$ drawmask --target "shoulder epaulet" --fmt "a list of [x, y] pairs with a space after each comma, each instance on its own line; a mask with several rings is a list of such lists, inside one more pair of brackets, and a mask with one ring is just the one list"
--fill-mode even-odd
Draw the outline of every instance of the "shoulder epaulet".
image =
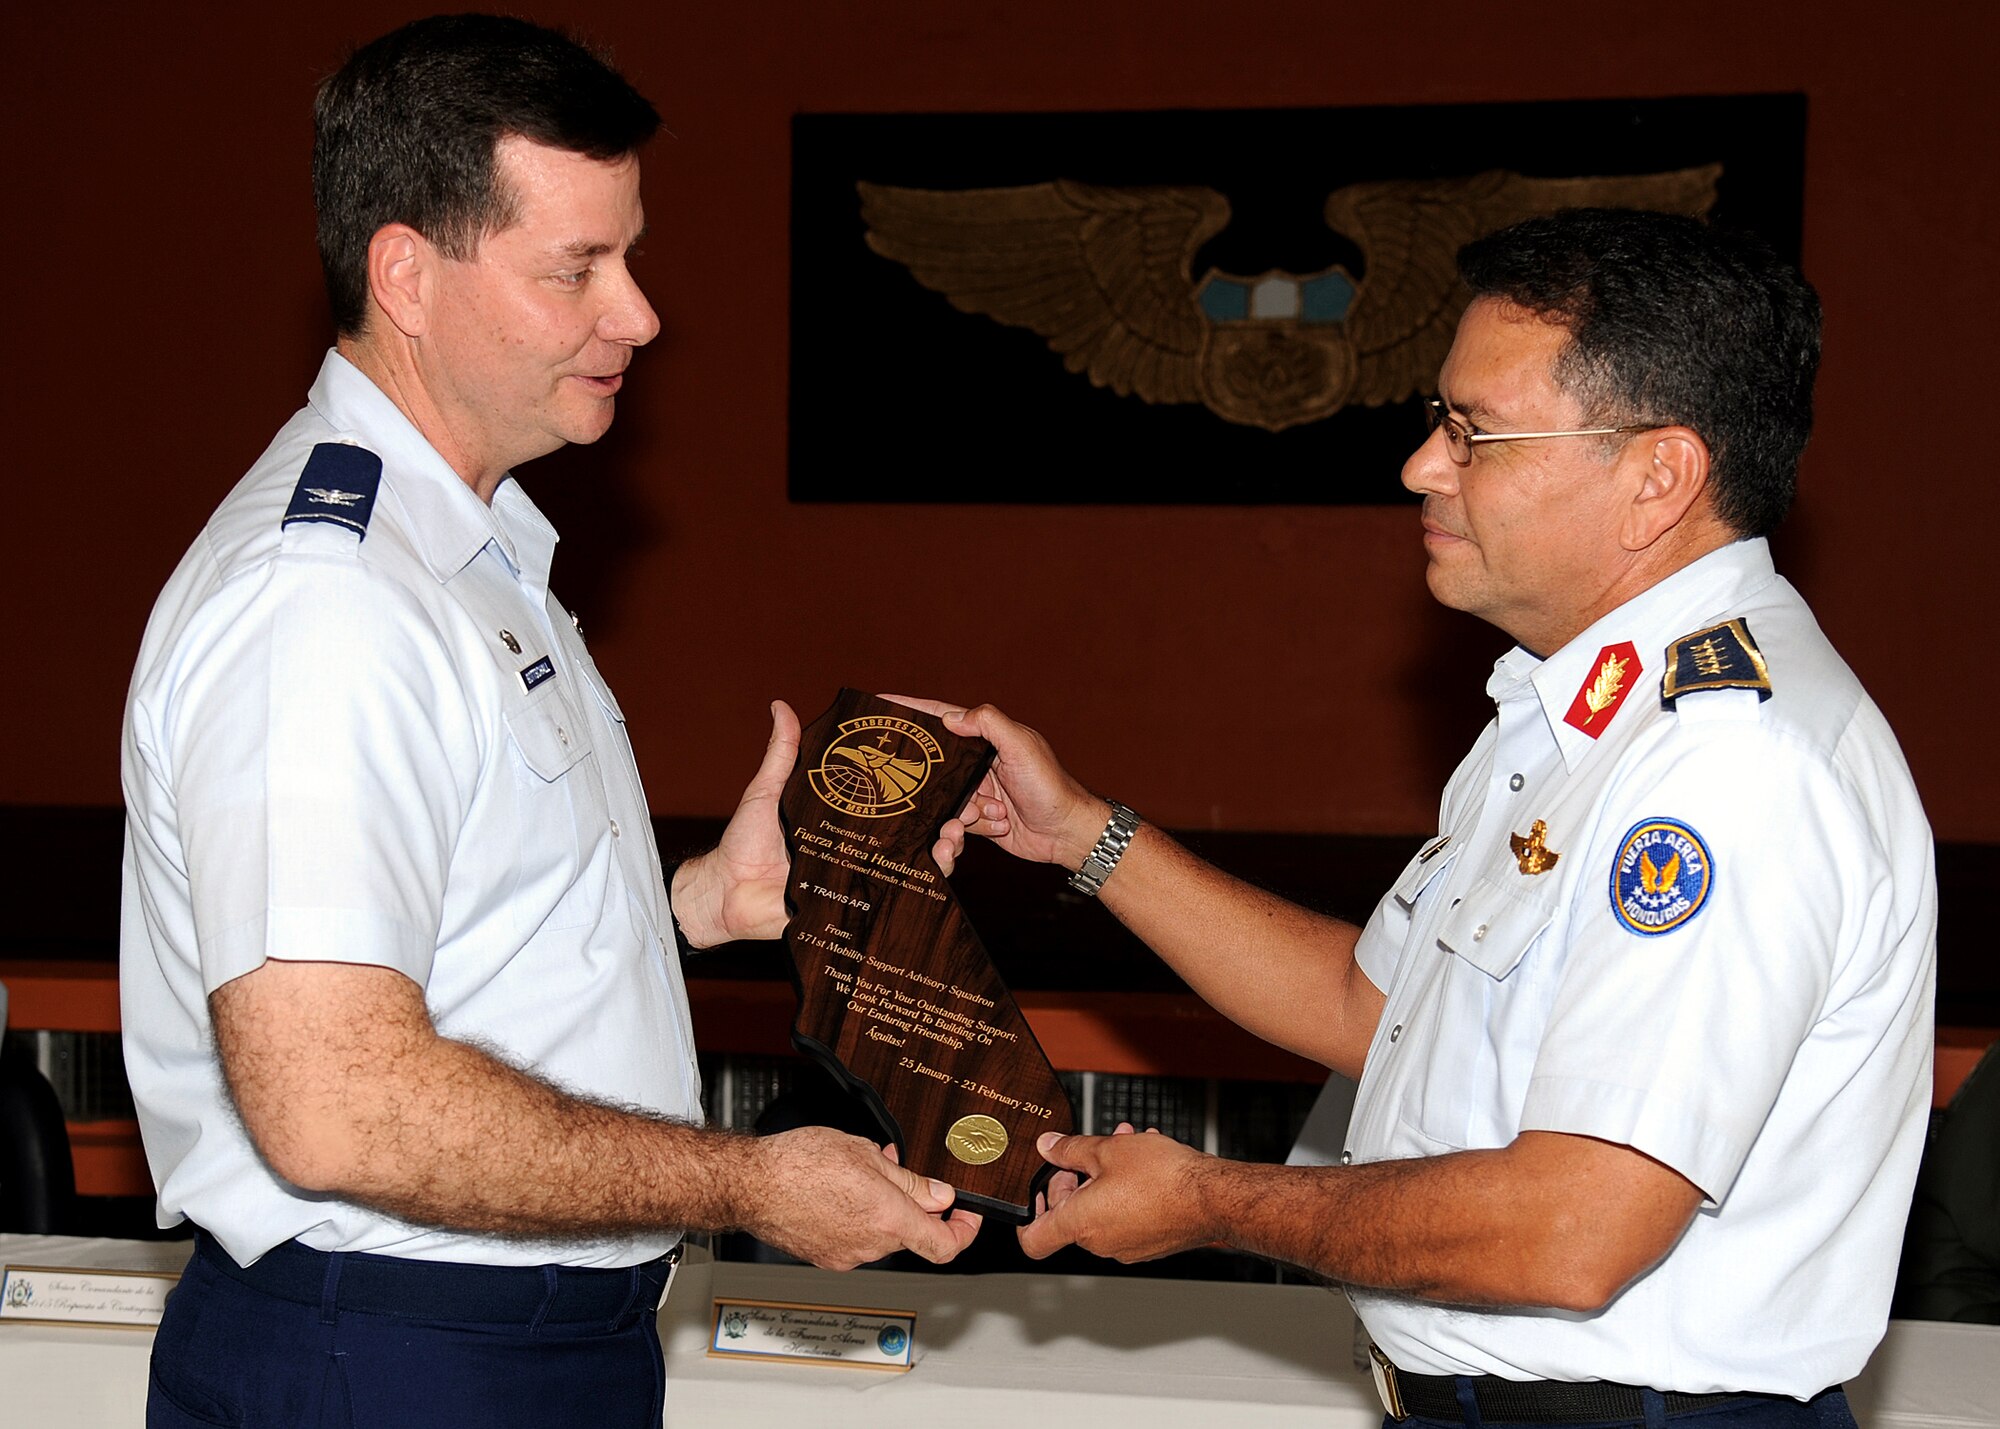
[[364, 447], [329, 441], [315, 445], [304, 467], [281, 524], [287, 527], [300, 522], [327, 522], [342, 526], [364, 539], [380, 484], [382, 458]]
[[1766, 663], [1745, 621], [1739, 618], [1696, 631], [1669, 644], [1666, 654], [1666, 669], [1662, 685], [1662, 706], [1671, 710], [1682, 694], [1719, 689], [1755, 689], [1761, 702], [1773, 693]]

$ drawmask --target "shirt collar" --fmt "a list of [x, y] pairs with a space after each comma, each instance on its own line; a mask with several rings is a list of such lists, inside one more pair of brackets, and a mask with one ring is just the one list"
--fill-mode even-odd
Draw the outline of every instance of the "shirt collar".
[[495, 492], [491, 509], [500, 533], [496, 539], [510, 555], [510, 559], [521, 582], [535, 597], [538, 605], [547, 603], [551, 565], [560, 535], [511, 472]]
[[[1573, 769], [1599, 742], [1615, 721], [1657, 688], [1664, 673], [1667, 645], [1710, 622], [1776, 578], [1767, 540], [1755, 537], [1726, 545], [1681, 568], [1604, 616], [1547, 658], [1539, 661], [1518, 646], [1498, 660], [1488, 691], [1498, 698], [1524, 678], [1532, 681], [1550, 728], [1567, 766]], [[1625, 688], [1627, 697], [1594, 736], [1565, 719], [1584, 691], [1595, 683], [1606, 662], [1606, 651], [1630, 643], [1640, 669], [1617, 671], [1617, 683]]]
[[490, 508], [441, 457], [390, 398], [373, 381], [335, 350], [329, 350], [308, 396], [308, 404], [336, 429], [353, 434], [384, 459], [382, 480], [408, 514], [410, 539], [434, 577], [442, 583], [457, 575], [490, 541], [515, 572], [545, 593], [557, 534], [510, 475], [503, 482]]

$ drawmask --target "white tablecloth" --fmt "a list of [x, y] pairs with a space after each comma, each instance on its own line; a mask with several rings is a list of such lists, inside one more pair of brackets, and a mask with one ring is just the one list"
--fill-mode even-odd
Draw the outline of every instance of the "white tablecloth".
[[[1375, 1429], [1383, 1417], [1371, 1383], [1352, 1368], [1353, 1316], [1342, 1296], [1310, 1287], [1026, 1274], [963, 1276], [868, 1272], [846, 1275], [798, 1268], [723, 1262], [683, 1265], [661, 1322], [668, 1362], [668, 1424], [676, 1426], [742, 1423], [881, 1427], [895, 1423], [961, 1426], [1084, 1425], [1204, 1426], [1241, 1423]], [[839, 1304], [915, 1312], [915, 1364], [908, 1374], [706, 1358], [713, 1297]]]
[[[864, 1272], [843, 1276], [801, 1268], [708, 1262], [697, 1255], [680, 1269], [660, 1321], [668, 1355], [669, 1426], [800, 1424], [831, 1426], [917, 1422], [961, 1429], [1035, 1422], [1118, 1425], [1309, 1424], [1334, 1429], [1380, 1424], [1371, 1388], [1351, 1367], [1352, 1316], [1339, 1295], [1303, 1287], [1040, 1275], [937, 1276]], [[0, 1323], [0, 1424], [49, 1429], [139, 1425], [143, 1418], [151, 1335], [145, 1331]], [[1895, 1321], [1867, 1369], [1848, 1386], [1858, 1417], [1866, 1429], [2000, 1429], [2000, 1328]], [[711, 1300], [714, 1296], [843, 1304], [916, 1312], [916, 1365], [908, 1374], [707, 1359]], [[115, 1269], [178, 1269], [189, 1245], [0, 1235], [0, 1262]]]

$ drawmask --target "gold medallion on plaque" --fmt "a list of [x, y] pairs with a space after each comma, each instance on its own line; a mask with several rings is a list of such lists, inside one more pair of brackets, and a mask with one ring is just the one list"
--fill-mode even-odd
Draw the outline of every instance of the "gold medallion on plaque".
[[840, 723], [835, 740], [816, 767], [809, 771], [810, 786], [822, 801], [844, 814], [865, 818], [883, 818], [908, 812], [915, 807], [915, 796], [928, 780], [932, 767], [943, 759], [942, 749], [930, 732], [909, 721], [890, 716], [873, 716]]
[[1005, 1127], [994, 1118], [981, 1114], [971, 1114], [958, 1119], [947, 1131], [945, 1139], [947, 1148], [956, 1159], [969, 1165], [985, 1165], [997, 1159], [1006, 1151], [1009, 1139]]

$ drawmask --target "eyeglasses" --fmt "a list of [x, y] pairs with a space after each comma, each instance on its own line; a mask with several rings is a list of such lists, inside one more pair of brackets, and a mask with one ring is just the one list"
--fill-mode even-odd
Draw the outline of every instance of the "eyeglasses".
[[1424, 405], [1430, 430], [1443, 429], [1448, 453], [1454, 463], [1461, 466], [1470, 466], [1475, 445], [1482, 443], [1595, 435], [1626, 434], [1653, 429], [1649, 423], [1600, 428], [1537, 432], [1488, 433], [1479, 431], [1451, 413], [1446, 403], [1438, 399], [1427, 399]]

